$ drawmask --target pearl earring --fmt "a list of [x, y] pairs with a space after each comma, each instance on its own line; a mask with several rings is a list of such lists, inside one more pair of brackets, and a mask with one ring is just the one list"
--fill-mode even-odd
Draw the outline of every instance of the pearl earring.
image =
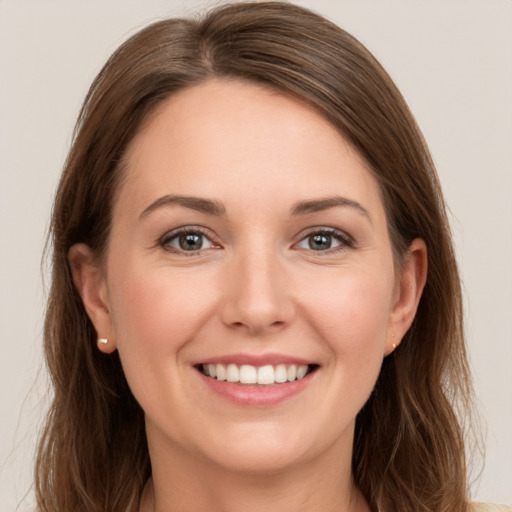
[[99, 343], [97, 344], [101, 344], [104, 345], [108, 344], [108, 339], [106, 338], [99, 338], [97, 342]]

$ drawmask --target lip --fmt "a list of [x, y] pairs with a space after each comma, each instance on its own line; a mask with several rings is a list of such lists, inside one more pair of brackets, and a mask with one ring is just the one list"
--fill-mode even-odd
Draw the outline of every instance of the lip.
[[[261, 355], [239, 354], [232, 354], [204, 359], [194, 365], [197, 375], [212, 393], [238, 406], [265, 408], [279, 404], [297, 395], [309, 386], [317, 373], [318, 365], [304, 359], [280, 354], [265, 354]], [[242, 365], [246, 364], [257, 366], [285, 364], [292, 365], [310, 365], [315, 364], [316, 370], [308, 374], [300, 380], [270, 385], [244, 384], [225, 381], [219, 381], [203, 374], [199, 369], [201, 364], [230, 364]]]
[[305, 359], [287, 355], [275, 353], [270, 353], [266, 354], [236, 354], [226, 355], [205, 359], [192, 363], [194, 367], [203, 364], [228, 364], [245, 365], [259, 366], [285, 364], [290, 365], [309, 365], [316, 364], [312, 361], [309, 361]]

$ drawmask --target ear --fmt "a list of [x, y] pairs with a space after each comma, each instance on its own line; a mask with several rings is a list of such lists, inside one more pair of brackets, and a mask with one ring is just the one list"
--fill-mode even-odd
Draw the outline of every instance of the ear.
[[91, 249], [85, 244], [80, 243], [72, 246], [68, 253], [68, 258], [71, 268], [74, 283], [80, 295], [87, 313], [96, 330], [98, 339], [107, 339], [108, 343], [98, 343], [98, 349], [105, 353], [112, 353], [116, 348], [109, 303], [108, 298], [107, 287], [104, 273], [97, 261]]
[[428, 261], [426, 243], [421, 239], [416, 239], [410, 244], [409, 249], [398, 275], [394, 294], [392, 311], [390, 317], [387, 342], [385, 355], [390, 354], [399, 344], [414, 320], [418, 306], [425, 284], [427, 276]]

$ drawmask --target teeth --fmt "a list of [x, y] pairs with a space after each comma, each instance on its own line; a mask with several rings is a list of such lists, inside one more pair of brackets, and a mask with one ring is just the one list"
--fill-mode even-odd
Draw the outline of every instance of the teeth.
[[275, 381], [274, 376], [274, 369], [271, 365], [267, 365], [258, 368], [257, 381], [259, 384], [264, 385], [274, 384]]
[[208, 372], [211, 377], [215, 377], [217, 376], [217, 372], [216, 365], [210, 364], [208, 366]]
[[[285, 365], [283, 364], [279, 364], [275, 369], [275, 377], [274, 375], [275, 382], [279, 383], [283, 383], [287, 381], [287, 370]], [[306, 367], [305, 366], [307, 372], [307, 365]]]
[[298, 366], [297, 369], [297, 380], [303, 379], [307, 372], [307, 366]]
[[226, 373], [226, 380], [229, 382], [239, 382], [240, 378], [240, 374], [238, 366], [234, 364], [230, 364], [227, 366]]
[[308, 365], [291, 365], [279, 364], [275, 366], [269, 365], [258, 367], [250, 365], [242, 365], [230, 364], [226, 365], [220, 364], [204, 364], [201, 368], [204, 375], [214, 378], [220, 381], [226, 381], [236, 383], [248, 384], [269, 385], [294, 381], [304, 378], [308, 372]]
[[257, 384], [257, 371], [256, 367], [248, 365], [242, 365], [239, 372], [240, 378], [240, 382], [246, 384]]
[[208, 371], [203, 373], [212, 377], [216, 377], [218, 381], [222, 381], [226, 380], [226, 370], [224, 366], [225, 365], [217, 364], [215, 367], [215, 371], [216, 375], [213, 375], [213, 374], [209, 372], [209, 364], [208, 367]]

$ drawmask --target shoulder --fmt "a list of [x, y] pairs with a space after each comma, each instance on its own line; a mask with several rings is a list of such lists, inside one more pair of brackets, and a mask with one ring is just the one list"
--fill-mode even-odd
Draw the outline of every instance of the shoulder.
[[484, 503], [473, 503], [471, 508], [471, 512], [512, 512], [512, 507], [501, 505], [490, 504]]

